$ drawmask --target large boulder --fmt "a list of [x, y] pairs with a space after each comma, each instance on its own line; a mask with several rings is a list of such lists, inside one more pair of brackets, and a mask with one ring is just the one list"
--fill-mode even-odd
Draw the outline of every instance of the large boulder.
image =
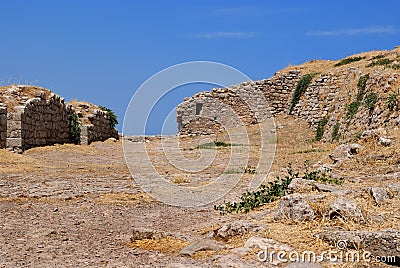
[[359, 151], [363, 149], [364, 147], [358, 144], [354, 143], [352, 144], [342, 144], [336, 147], [332, 153], [329, 156], [334, 162], [335, 165], [339, 164], [348, 159], [359, 153]]
[[268, 228], [263, 224], [252, 223], [251, 221], [239, 220], [231, 223], [226, 224], [216, 230], [214, 230], [213, 236], [217, 239], [228, 239], [234, 236], [241, 235], [253, 232], [254, 233], [262, 231], [264, 231]]
[[296, 194], [287, 195], [281, 198], [279, 201], [278, 209], [275, 216], [275, 220], [286, 219], [290, 219], [296, 221], [301, 221], [312, 220], [315, 218], [315, 214], [313, 210], [306, 200], [300, 193], [294, 193]]
[[363, 215], [361, 210], [355, 202], [351, 201], [341, 198], [340, 198], [330, 205], [330, 206], [328, 214], [330, 219], [337, 218], [339, 217], [344, 219], [345, 220], [352, 220], [356, 222], [365, 223], [365, 219]]

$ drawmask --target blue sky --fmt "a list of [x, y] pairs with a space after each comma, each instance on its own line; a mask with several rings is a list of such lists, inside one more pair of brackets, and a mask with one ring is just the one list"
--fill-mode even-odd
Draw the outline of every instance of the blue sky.
[[[126, 107], [135, 90], [149, 77], [165, 68], [179, 63], [198, 60], [220, 62], [236, 68], [255, 80], [270, 77], [274, 72], [291, 64], [298, 64], [313, 59], [339, 59], [355, 53], [377, 49], [391, 49], [400, 44], [400, 21], [398, 17], [400, 1], [221, 1], [217, 0], [207, 1], [89, 1], [62, 0], [56, 1], [23, 1], [19, 0], [7, 1], [0, 0], [1, 19], [0, 62], [0, 83], [31, 83], [49, 88], [67, 99], [87, 100], [113, 109], [122, 121]], [[150, 124], [149, 135], [158, 132], [166, 114], [187, 96], [197, 91], [210, 89], [206, 84], [183, 88], [158, 105], [160, 110]]]

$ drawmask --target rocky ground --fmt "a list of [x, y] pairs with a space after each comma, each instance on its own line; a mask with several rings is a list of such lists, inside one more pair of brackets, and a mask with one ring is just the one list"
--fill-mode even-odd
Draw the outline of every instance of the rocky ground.
[[[302, 122], [282, 117], [277, 119], [277, 127], [269, 131], [278, 133], [276, 154], [270, 172], [257, 166], [258, 142], [250, 138], [250, 147], [243, 146], [206, 149], [205, 155], [214, 150], [216, 163], [199, 173], [185, 173], [171, 165], [172, 160], [163, 156], [165, 151], [172, 150], [171, 146], [162, 147], [159, 139], [151, 138], [141, 141], [124, 141], [134, 148], [145, 145], [156, 171], [175, 185], [196, 186], [213, 182], [214, 178], [222, 174], [243, 173], [244, 182], [256, 175], [271, 181], [277, 176], [283, 178], [290, 163], [302, 176], [306, 170], [325, 169], [331, 178], [344, 181], [341, 185], [300, 179], [293, 180], [284, 197], [246, 214], [221, 214], [212, 207], [227, 201], [237, 201], [244, 189], [245, 183], [240, 183], [223, 199], [201, 207], [185, 208], [163, 204], [142, 191], [126, 166], [121, 142], [94, 143], [88, 146], [62, 145], [31, 149], [20, 155], [0, 150], [0, 267], [291, 267], [385, 267], [389, 265], [372, 260], [332, 262], [326, 257], [317, 264], [291, 264], [277, 260], [261, 262], [257, 254], [265, 248], [293, 252], [313, 251], [319, 255], [324, 251], [350, 252], [367, 250], [375, 256], [394, 255], [399, 257], [400, 221], [399, 197], [400, 187], [400, 147], [398, 130], [382, 130], [372, 133], [338, 148], [339, 144], [315, 142], [311, 140], [315, 134]], [[195, 159], [202, 156], [196, 147], [205, 138], [187, 137], [180, 140], [179, 146], [187, 159]], [[224, 166], [231, 149], [250, 154], [248, 165], [226, 170]], [[208, 139], [229, 142], [226, 137], [222, 135]], [[140, 169], [142, 158], [137, 154], [135, 167]], [[244, 172], [247, 168], [256, 172]]]

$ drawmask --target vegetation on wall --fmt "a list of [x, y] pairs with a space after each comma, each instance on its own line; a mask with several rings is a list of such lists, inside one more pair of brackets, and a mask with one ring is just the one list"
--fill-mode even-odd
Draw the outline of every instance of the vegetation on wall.
[[81, 132], [80, 127], [80, 121], [78, 116], [73, 109], [69, 109], [68, 113], [68, 117], [70, 125], [70, 136], [71, 142], [75, 144], [79, 144], [80, 142], [80, 136]]
[[333, 142], [335, 141], [339, 141], [340, 135], [339, 131], [340, 129], [340, 124], [341, 126], [340, 122], [336, 122], [336, 123], [333, 128], [332, 133], [331, 141]]
[[372, 61], [371, 63], [366, 66], [368, 67], [383, 66], [387, 66], [394, 62], [394, 60], [393, 59], [381, 58], [375, 61]]
[[297, 84], [294, 92], [292, 97], [291, 104], [289, 109], [289, 113], [291, 113], [296, 105], [299, 101], [301, 97], [305, 92], [311, 82], [312, 78], [317, 74], [315, 73], [311, 73], [313, 74], [306, 74], [301, 77]]
[[375, 107], [375, 105], [378, 99], [378, 95], [374, 92], [371, 92], [367, 94], [366, 95], [364, 98], [363, 105], [368, 109], [370, 113], [372, 113]]
[[397, 93], [393, 93], [391, 94], [387, 97], [386, 102], [387, 108], [391, 111], [395, 110], [398, 106], [398, 95]]
[[363, 59], [365, 59], [365, 57], [349, 57], [347, 58], [346, 58], [342, 60], [334, 65], [336, 67], [352, 63], [353, 62], [359, 61]]
[[110, 119], [110, 123], [112, 128], [116, 128], [115, 127], [118, 123], [118, 119], [114, 112], [110, 109], [106, 107], [102, 106], [97, 106], [103, 111], [109, 112], [108, 113]]
[[367, 74], [360, 77], [358, 82], [357, 85], [358, 91], [357, 96], [355, 101], [350, 104], [347, 108], [346, 118], [350, 121], [348, 122], [350, 122], [357, 112], [359, 107], [360, 106], [365, 94], [366, 85], [367, 81], [369, 78], [369, 74]]
[[316, 141], [320, 141], [322, 138], [324, 133], [325, 127], [328, 122], [328, 120], [325, 116], [320, 122], [319, 120], [316, 131], [316, 135], [315, 139]]

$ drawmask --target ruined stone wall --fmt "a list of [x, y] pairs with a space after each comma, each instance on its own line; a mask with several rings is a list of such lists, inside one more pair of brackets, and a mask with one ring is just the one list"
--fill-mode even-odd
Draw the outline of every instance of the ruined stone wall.
[[22, 151], [33, 147], [67, 143], [70, 143], [70, 129], [68, 115], [68, 110], [62, 98], [52, 92], [46, 100], [45, 96], [29, 99], [22, 105], [13, 107], [13, 110], [8, 113], [7, 124], [7, 140], [6, 147], [15, 151]]
[[116, 129], [111, 125], [110, 119], [108, 114], [106, 111], [96, 110], [93, 114], [87, 115], [85, 119], [90, 123], [89, 124], [85, 124], [81, 126], [81, 138], [80, 140], [81, 144], [89, 144], [95, 141], [103, 141], [112, 138], [118, 139], [118, 133]]
[[280, 113], [286, 110], [289, 97], [292, 91], [300, 77], [300, 71], [292, 71], [282, 74], [278, 73], [270, 79], [266, 80], [254, 81], [246, 82], [226, 88], [218, 88], [214, 89], [210, 92], [201, 92], [187, 99], [177, 107], [177, 117], [178, 127], [180, 134], [207, 134], [214, 133], [225, 128], [227, 129], [236, 127], [239, 124], [248, 125], [263, 121], [272, 115]]
[[[364, 70], [353, 67], [348, 67], [320, 73], [314, 76], [308, 87], [291, 113], [293, 117], [298, 117], [309, 123], [310, 127], [317, 129], [318, 124], [325, 118], [326, 124], [323, 128], [322, 140], [331, 141], [334, 134], [342, 139], [352, 139], [364, 130], [368, 130], [381, 127], [386, 128], [400, 127], [400, 105], [391, 110], [388, 107], [388, 97], [392, 94], [396, 94], [398, 103], [400, 103], [400, 83], [399, 79], [400, 74], [389, 69]], [[263, 110], [268, 109], [274, 115], [287, 112], [291, 104], [293, 93], [301, 76], [300, 71], [290, 71], [286, 73], [277, 73], [270, 79], [244, 83], [225, 89], [215, 89], [211, 92], [202, 92], [187, 99], [177, 107], [177, 118], [181, 134], [209, 134], [225, 128], [235, 127], [239, 121], [247, 125], [257, 122], [248, 104], [252, 107], [259, 107]], [[360, 76], [369, 75], [359, 106], [355, 114], [350, 118], [347, 114], [351, 103], [356, 101], [359, 90], [358, 83]], [[245, 91], [247, 96], [256, 96], [261, 92], [265, 98], [247, 98], [247, 102], [239, 101], [235, 90]], [[376, 94], [377, 99], [372, 108], [368, 108], [368, 96], [372, 94]]]
[[[390, 94], [396, 93], [400, 96], [396, 81], [400, 74], [392, 72], [383, 72], [376, 70], [369, 74], [362, 100], [355, 114], [351, 119], [347, 114], [351, 103], [356, 101], [357, 95], [359, 91], [357, 84], [361, 76], [368, 74], [356, 68], [345, 68], [337, 72], [333, 72], [323, 73], [314, 78], [312, 82], [307, 89], [304, 95], [294, 109], [292, 115], [299, 117], [309, 123], [312, 127], [316, 128], [318, 124], [324, 117], [328, 120], [324, 130], [323, 140], [327, 141], [332, 140], [333, 129], [335, 125], [339, 126], [338, 133], [342, 138], [350, 139], [356, 136], [362, 130], [368, 130], [381, 127], [386, 128], [392, 128], [400, 125], [399, 109], [389, 110], [387, 106], [387, 99]], [[377, 95], [377, 100], [372, 110], [366, 107], [366, 96], [371, 93]]]
[[0, 103], [0, 148], [4, 148], [6, 147], [7, 129], [7, 108]]

